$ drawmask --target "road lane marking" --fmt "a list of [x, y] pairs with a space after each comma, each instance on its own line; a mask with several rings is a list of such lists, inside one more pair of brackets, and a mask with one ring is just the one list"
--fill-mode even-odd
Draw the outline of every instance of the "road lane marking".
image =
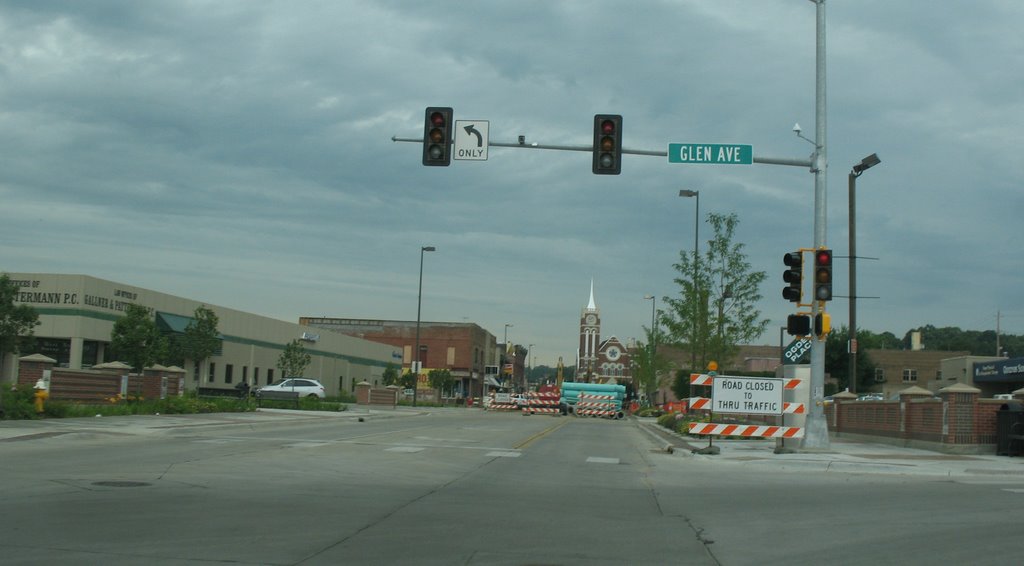
[[385, 449], [385, 451], [391, 452], [406, 453], [417, 453], [423, 451], [424, 449], [423, 447], [409, 446], [399, 446]]
[[588, 457], [586, 461], [588, 463], [614, 464], [620, 464], [620, 458], [596, 457]]

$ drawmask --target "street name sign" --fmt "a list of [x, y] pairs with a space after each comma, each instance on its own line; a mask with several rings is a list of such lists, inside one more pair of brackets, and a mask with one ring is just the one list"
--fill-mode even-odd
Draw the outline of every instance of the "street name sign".
[[783, 392], [785, 385], [785, 380], [781, 378], [768, 378], [715, 376], [712, 388], [712, 411], [716, 413], [734, 413], [779, 415], [783, 413]]
[[688, 143], [669, 143], [668, 158], [670, 163], [679, 163], [738, 164], [749, 165], [753, 163], [752, 145], [738, 144], [710, 144]]
[[454, 147], [453, 158], [457, 160], [487, 160], [488, 150], [489, 121], [483, 120], [455, 120], [454, 137]]
[[811, 347], [811, 340], [804, 338], [797, 338], [783, 351], [783, 358], [782, 362], [784, 365], [793, 364], [798, 364]]

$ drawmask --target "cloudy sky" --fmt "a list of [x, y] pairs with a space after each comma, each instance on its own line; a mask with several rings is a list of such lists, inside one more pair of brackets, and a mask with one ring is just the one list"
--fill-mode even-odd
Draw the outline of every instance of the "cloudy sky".
[[[643, 295], [676, 295], [674, 262], [694, 245], [695, 199], [678, 197], [679, 189], [699, 190], [700, 212], [736, 213], [752, 269], [768, 272], [759, 308], [772, 322], [761, 343], [774, 344], [792, 306], [781, 298], [783, 253], [813, 244], [813, 176], [806, 168], [771, 165], [681, 165], [660, 157], [626, 155], [620, 176], [594, 176], [589, 153], [492, 147], [487, 162], [458, 161], [446, 168], [421, 166], [421, 145], [390, 140], [422, 135], [425, 106], [452, 106], [457, 119], [489, 120], [491, 141], [589, 145], [594, 113], [621, 113], [626, 148], [665, 151], [671, 142], [752, 144], [755, 157], [808, 158], [814, 146], [792, 133], [796, 122], [815, 137], [815, 5], [805, 0], [552, 1], [460, 2], [35, 0], [0, 4], [0, 271], [85, 274], [290, 321], [305, 315], [415, 320], [421, 246], [437, 246], [424, 263], [422, 320], [476, 322], [501, 339], [533, 345], [536, 364], [574, 361], [579, 317], [593, 282], [605, 336], [640, 337], [652, 311]], [[1001, 328], [1006, 333], [1024, 334], [1021, 233], [1024, 210], [1024, 33], [1024, 4], [1016, 0], [830, 0], [827, 5], [828, 149], [827, 241], [838, 257], [848, 255], [847, 173], [863, 157], [876, 151], [883, 161], [857, 180], [857, 254], [858, 283], [858, 308], [858, 327], [898, 335], [923, 324], [978, 330]], [[847, 295], [847, 261], [836, 258], [836, 295]], [[845, 298], [830, 303], [836, 326], [849, 322]], [[701, 218], [701, 241], [711, 233]]]

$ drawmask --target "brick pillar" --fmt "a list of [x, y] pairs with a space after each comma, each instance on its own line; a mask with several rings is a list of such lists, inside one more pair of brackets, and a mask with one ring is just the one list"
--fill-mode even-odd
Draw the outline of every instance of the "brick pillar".
[[386, 386], [386, 389], [392, 392], [393, 396], [392, 407], [397, 406], [400, 392], [400, 387], [396, 385]]
[[838, 433], [843, 432], [847, 423], [845, 404], [857, 400], [857, 395], [852, 393], [847, 390], [833, 395], [833, 419], [832, 428], [833, 432]]
[[953, 445], [976, 444], [978, 436], [975, 427], [977, 404], [981, 390], [965, 384], [958, 383], [939, 390], [939, 394], [945, 407], [945, 416], [943, 426], [943, 443]]
[[57, 364], [56, 360], [40, 354], [35, 354], [19, 358], [19, 370], [16, 382], [20, 385], [34, 386], [37, 381], [44, 375], [44, 371], [51, 370]]
[[356, 403], [360, 405], [368, 405], [370, 400], [370, 395], [371, 385], [365, 381], [357, 383], [355, 387]]

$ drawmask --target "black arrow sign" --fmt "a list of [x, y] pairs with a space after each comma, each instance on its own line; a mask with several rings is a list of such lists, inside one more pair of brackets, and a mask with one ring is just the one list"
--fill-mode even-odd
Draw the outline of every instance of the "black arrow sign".
[[463, 127], [468, 134], [475, 135], [477, 139], [477, 147], [482, 147], [482, 136], [480, 132], [476, 130], [474, 125], [472, 124]]

